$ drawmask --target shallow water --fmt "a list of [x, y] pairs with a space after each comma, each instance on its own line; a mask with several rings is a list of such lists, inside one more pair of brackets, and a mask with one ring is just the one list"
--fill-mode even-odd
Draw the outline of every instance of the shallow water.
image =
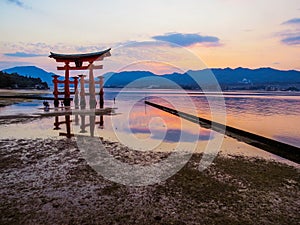
[[[205, 118], [212, 119], [212, 111], [214, 111], [214, 120], [223, 123], [225, 117], [227, 125], [231, 126], [270, 138], [293, 145], [300, 147], [300, 93], [284, 92], [256, 92], [230, 92], [220, 95], [216, 93], [212, 93], [204, 95], [197, 93], [186, 95], [181, 93], [177, 94], [164, 90], [166, 91], [156, 91], [140, 94], [135, 93], [121, 94], [120, 101], [115, 104], [121, 111], [128, 111], [128, 107], [134, 106], [133, 112], [130, 116], [131, 121], [135, 121], [134, 123], [147, 115], [147, 112], [151, 114], [150, 110], [152, 110], [150, 106], [146, 106], [142, 104], [134, 104], [133, 102], [140, 97], [153, 102], [171, 107], [175, 109]], [[221, 113], [223, 103], [225, 103], [225, 111]], [[169, 120], [175, 120], [173, 116], [168, 116]], [[139, 97], [134, 97], [134, 95], [139, 95]], [[112, 95], [118, 93], [109, 93]], [[167, 124], [174, 124], [174, 122]], [[139, 109], [136, 108], [139, 105]]]
[[[240, 129], [248, 131], [296, 146], [300, 147], [300, 126], [299, 122], [300, 114], [300, 93], [292, 92], [228, 92], [223, 95], [216, 93], [210, 93], [205, 95], [194, 91], [187, 94], [182, 91], [178, 93], [174, 90], [123, 90], [121, 93], [119, 89], [105, 89], [105, 107], [114, 107], [118, 108], [116, 112], [122, 114], [113, 118], [113, 121], [130, 121], [131, 131], [137, 135], [146, 135], [149, 131], [148, 124], [151, 120], [155, 132], [153, 139], [161, 139], [159, 134], [165, 130], [166, 125], [159, 126], [158, 118], [162, 118], [168, 126], [165, 139], [168, 141], [177, 141], [180, 130], [180, 119], [162, 112], [154, 109], [150, 106], [146, 106], [143, 102], [145, 100], [172, 107], [178, 110], [209, 119], [212, 119], [212, 110], [215, 114], [214, 120], [218, 121], [218, 115], [221, 122], [225, 122], [229, 125]], [[30, 102], [25, 102], [5, 107], [0, 108], [0, 115], [29, 114], [41, 111], [42, 104], [42, 100], [35, 100]], [[225, 103], [224, 113], [217, 114], [218, 109]], [[187, 131], [181, 131], [191, 133], [199, 130], [194, 128]], [[124, 128], [124, 132], [129, 132], [129, 130]], [[206, 138], [201, 135], [200, 139]], [[111, 129], [107, 125], [106, 129]]]
[[[81, 135], [92, 135], [103, 137], [112, 141], [118, 141], [129, 147], [140, 150], [150, 150], [165, 151], [184, 150], [201, 152], [218, 149], [227, 154], [239, 154], [277, 159], [281, 158], [230, 138], [223, 139], [223, 136], [215, 132], [200, 127], [200, 126], [144, 104], [144, 100], [150, 101], [175, 108], [188, 113], [210, 119], [213, 115], [216, 120], [220, 122], [225, 119], [229, 125], [300, 147], [300, 128], [297, 123], [300, 116], [300, 95], [296, 93], [268, 93], [234, 92], [224, 94], [212, 93], [205, 95], [196, 92], [190, 93], [176, 93], [172, 90], [127, 90], [121, 92], [117, 89], [105, 89], [105, 107], [116, 107], [117, 115], [109, 116], [84, 117], [85, 126], [81, 125], [84, 118], [79, 116], [77, 123], [75, 116], [71, 116], [70, 133]], [[1, 126], [1, 138], [13, 137], [30, 138], [64, 137], [67, 133], [65, 124], [66, 118], [61, 115], [56, 122], [60, 122], [55, 131], [55, 118], [49, 118], [39, 119], [22, 125], [16, 124]], [[23, 103], [1, 108], [0, 115], [7, 115], [25, 113], [29, 114], [41, 111], [42, 101], [35, 101]], [[226, 112], [222, 113], [222, 103], [226, 103]], [[103, 124], [99, 125], [102, 118]]]

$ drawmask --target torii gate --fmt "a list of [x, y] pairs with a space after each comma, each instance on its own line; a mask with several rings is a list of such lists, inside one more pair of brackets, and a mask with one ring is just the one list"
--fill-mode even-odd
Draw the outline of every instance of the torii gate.
[[[70, 106], [70, 95], [77, 93], [78, 81], [78, 77], [74, 77], [74, 81], [70, 81], [70, 70], [89, 70], [89, 84], [90, 104], [90, 108], [96, 108], [95, 89], [95, 84], [93, 70], [96, 69], [102, 69], [104, 65], [93, 65], [94, 61], [102, 61], [106, 57], [111, 56], [110, 52], [111, 48], [110, 48], [103, 51], [91, 53], [81, 54], [59, 54], [50, 52], [49, 58], [54, 58], [58, 62], [62, 62], [66, 64], [63, 66], [58, 66], [57, 69], [65, 71], [65, 80], [61, 81], [57, 80], [58, 76], [54, 76], [53, 82], [54, 84], [54, 90], [53, 92], [55, 100], [54, 101], [54, 106], [57, 107], [59, 106], [58, 95], [64, 94], [64, 106]], [[103, 79], [104, 78], [100, 77], [100, 108], [103, 108], [104, 102], [103, 93], [104, 95], [103, 88]], [[64, 92], [58, 92], [58, 83], [64, 83]], [[84, 76], [80, 76], [80, 82], [84, 90]], [[70, 92], [70, 84], [74, 84], [75, 88], [74, 92]], [[85, 99], [85, 92], [81, 93], [81, 98]], [[88, 65], [82, 65], [87, 61]], [[76, 65], [70, 65], [70, 63], [74, 63]]]

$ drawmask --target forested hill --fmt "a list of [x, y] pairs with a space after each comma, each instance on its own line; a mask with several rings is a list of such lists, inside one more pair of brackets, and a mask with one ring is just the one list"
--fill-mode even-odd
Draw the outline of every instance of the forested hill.
[[40, 78], [35, 78], [22, 76], [16, 73], [10, 74], [0, 71], [0, 88], [11, 89], [47, 89], [49, 88], [47, 83], [42, 81]]

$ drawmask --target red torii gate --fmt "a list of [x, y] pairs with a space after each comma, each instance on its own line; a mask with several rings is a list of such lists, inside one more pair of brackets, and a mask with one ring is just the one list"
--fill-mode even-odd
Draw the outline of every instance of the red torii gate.
[[[66, 64], [63, 66], [58, 66], [57, 69], [65, 71], [65, 80], [61, 81], [57, 80], [58, 76], [54, 76], [53, 82], [54, 84], [54, 90], [53, 92], [55, 100], [54, 101], [54, 106], [57, 107], [59, 106], [58, 95], [64, 94], [64, 106], [70, 106], [70, 95], [77, 93], [78, 81], [78, 77], [74, 77], [74, 81], [70, 81], [70, 70], [89, 70], [89, 86], [90, 104], [90, 108], [96, 108], [95, 89], [95, 84], [93, 70], [96, 69], [102, 69], [104, 65], [93, 65], [94, 61], [102, 61], [106, 57], [111, 56], [110, 52], [111, 48], [110, 48], [103, 51], [91, 53], [81, 54], [59, 54], [50, 52], [49, 58], [54, 58], [58, 62], [62, 62]], [[104, 103], [103, 94], [104, 94], [103, 89], [103, 81], [101, 76], [100, 79], [100, 108], [103, 108]], [[59, 82], [64, 84], [64, 92], [59, 92], [58, 87]], [[74, 92], [70, 92], [70, 84], [74, 84], [75, 88]], [[80, 76], [81, 85], [85, 83], [84, 80], [84, 76]], [[82, 65], [87, 61], [88, 65]], [[76, 65], [70, 65], [70, 63], [74, 63]], [[81, 96], [81, 98], [85, 98], [85, 96]], [[84, 92], [80, 94], [84, 95]]]

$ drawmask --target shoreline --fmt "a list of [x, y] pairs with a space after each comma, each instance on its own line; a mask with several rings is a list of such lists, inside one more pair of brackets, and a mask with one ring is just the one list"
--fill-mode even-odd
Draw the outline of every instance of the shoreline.
[[[0, 125], [3, 125], [3, 129], [0, 130], [4, 134], [0, 139], [9, 139], [13, 138], [18, 139], [51, 139], [62, 138], [52, 128], [52, 122], [48, 122], [51, 117], [35, 115], [18, 114], [16, 115], [6, 115], [0, 116]], [[268, 161], [273, 161], [295, 167], [300, 169], [300, 165], [294, 162], [282, 157], [264, 150], [258, 147], [251, 146], [245, 142], [237, 140], [231, 137], [225, 135], [223, 142], [220, 148], [219, 154], [225, 156], [240, 156], [245, 157], [262, 159]], [[114, 143], [119, 141], [113, 134], [109, 132], [105, 132], [101, 138], [101, 139], [105, 139]], [[193, 154], [203, 153], [203, 148], [204, 150], [207, 142], [201, 141], [193, 152]], [[155, 152], [173, 152], [172, 148], [168, 148], [168, 150], [155, 150]], [[44, 126], [40, 126], [40, 124], [44, 124], [45, 120], [49, 127], [47, 131]], [[81, 134], [79, 133], [74, 135], [76, 136]], [[24, 133], [24, 129], [28, 131]], [[18, 126], [21, 125], [22, 127]]]
[[[72, 139], [0, 139], [1, 172], [0, 197], [1, 224], [129, 224], [213, 224], [217, 223], [228, 224], [242, 223], [247, 224], [267, 223], [278, 224], [298, 224], [300, 217], [298, 211], [300, 204], [300, 195], [299, 184], [300, 170], [290, 166], [275, 162], [254, 158], [247, 158], [240, 156], [234, 156], [226, 157], [219, 155], [210, 167], [202, 172], [197, 169], [202, 154], [194, 154], [187, 164], [173, 176], [157, 184], [141, 187], [132, 187], [119, 184], [106, 180], [89, 166], [78, 150], [76, 142]], [[166, 153], [153, 153], [150, 158], [141, 156], [146, 152], [137, 152], [130, 150], [115, 142], [103, 141], [105, 145], [116, 159], [123, 158], [124, 162], [143, 165], [156, 162], [166, 157]]]
[[[48, 90], [29, 89], [0, 89], [0, 108], [24, 102], [28, 102], [33, 100], [29, 99], [26, 99], [26, 96], [39, 95], [45, 94], [49, 94], [52, 93]], [[23, 98], [22, 99], [22, 94], [25, 97]], [[7, 96], [10, 96], [10, 98], [7, 98]]]

